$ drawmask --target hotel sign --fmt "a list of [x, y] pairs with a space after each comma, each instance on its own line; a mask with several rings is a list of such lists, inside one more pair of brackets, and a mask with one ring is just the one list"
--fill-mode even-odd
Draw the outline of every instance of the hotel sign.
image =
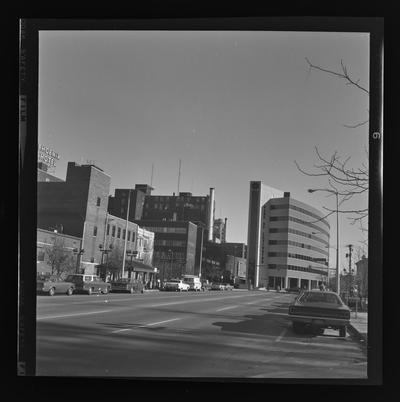
[[39, 144], [38, 151], [38, 162], [42, 162], [43, 163], [49, 167], [55, 167], [56, 165], [56, 160], [60, 160], [59, 154], [50, 148]]

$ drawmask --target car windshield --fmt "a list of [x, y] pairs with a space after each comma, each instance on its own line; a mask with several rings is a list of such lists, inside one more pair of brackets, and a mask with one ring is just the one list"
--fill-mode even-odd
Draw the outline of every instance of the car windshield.
[[168, 282], [173, 283], [180, 283], [180, 280], [176, 280], [172, 279]]
[[335, 294], [331, 293], [317, 292], [305, 292], [299, 299], [300, 302], [315, 303], [327, 303], [334, 304], [338, 305], [341, 304], [338, 298]]
[[129, 283], [131, 280], [128, 278], [121, 278], [114, 281], [116, 282], [125, 283]]

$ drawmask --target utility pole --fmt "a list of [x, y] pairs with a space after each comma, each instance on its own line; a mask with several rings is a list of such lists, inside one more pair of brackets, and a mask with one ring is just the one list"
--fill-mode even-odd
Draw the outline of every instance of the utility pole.
[[349, 287], [349, 291], [351, 290], [352, 282], [352, 273], [351, 262], [353, 247], [354, 246], [350, 244], [347, 246], [349, 249], [349, 253], [345, 254], [347, 255], [345, 256], [349, 258], [349, 272], [348, 270], [350, 277]]
[[179, 163], [178, 178], [177, 194], [179, 197], [180, 184], [181, 168], [181, 159], [179, 159]]
[[128, 223], [129, 215], [130, 203], [131, 189], [129, 189], [128, 196], [127, 212], [126, 219], [125, 230], [124, 249], [123, 254], [122, 273], [122, 277], [124, 277], [125, 264], [126, 260], [126, 255], [127, 241]]

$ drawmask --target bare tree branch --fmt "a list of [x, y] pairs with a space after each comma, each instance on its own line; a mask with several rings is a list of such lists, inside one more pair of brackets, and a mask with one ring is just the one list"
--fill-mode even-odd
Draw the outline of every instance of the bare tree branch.
[[350, 77], [347, 71], [347, 67], [344, 64], [342, 59], [341, 61], [342, 73], [339, 73], [331, 70], [325, 69], [311, 63], [309, 59], [306, 57], [305, 59], [307, 62], [309, 66], [309, 70], [314, 69], [329, 73], [330, 74], [346, 80], [348, 85], [352, 85], [355, 86], [369, 95], [369, 91], [365, 88], [361, 86], [358, 84], [359, 80], [355, 81]]

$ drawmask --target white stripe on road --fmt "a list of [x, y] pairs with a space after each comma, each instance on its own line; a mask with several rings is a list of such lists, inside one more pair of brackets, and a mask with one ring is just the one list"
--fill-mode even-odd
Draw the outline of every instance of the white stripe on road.
[[103, 310], [99, 311], [85, 312], [81, 313], [69, 314], [62, 315], [48, 316], [37, 317], [37, 320], [44, 320], [49, 319], [64, 318], [78, 316], [96, 314], [105, 313], [113, 311], [114, 310]]
[[[140, 324], [139, 328], [142, 328], [156, 325], [161, 324], [168, 322], [177, 321], [175, 320], [180, 320], [183, 318], [173, 318], [175, 319], [171, 319], [158, 322], [141, 325]], [[118, 330], [117, 330], [110, 332], [113, 333], [117, 333], [127, 331], [134, 329], [135, 328], [126, 328]]]
[[275, 340], [275, 342], [279, 342], [283, 337], [286, 333], [287, 332], [287, 328], [285, 328], [281, 333]]
[[239, 306], [229, 306], [227, 307], [221, 308], [216, 310], [217, 312], [230, 309], [238, 307]]
[[170, 302], [153, 304], [149, 305], [144, 305], [140, 307], [151, 307], [149, 308], [155, 307], [159, 307], [171, 305], [183, 304], [201, 302], [215, 301], [236, 298], [238, 298], [259, 296], [261, 295], [242, 295], [238, 296], [229, 296], [213, 298], [197, 298], [191, 299], [189, 300], [185, 299], [182, 301]]

